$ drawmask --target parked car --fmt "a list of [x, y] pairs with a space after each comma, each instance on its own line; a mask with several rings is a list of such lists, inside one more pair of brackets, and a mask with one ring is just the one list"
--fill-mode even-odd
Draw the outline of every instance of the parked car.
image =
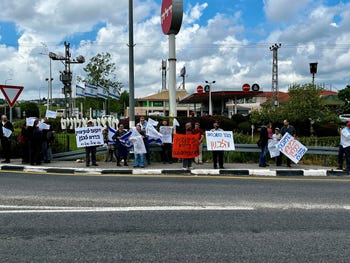
[[339, 118], [341, 122], [346, 122], [350, 121], [350, 114], [341, 114], [343, 115], [339, 115]]

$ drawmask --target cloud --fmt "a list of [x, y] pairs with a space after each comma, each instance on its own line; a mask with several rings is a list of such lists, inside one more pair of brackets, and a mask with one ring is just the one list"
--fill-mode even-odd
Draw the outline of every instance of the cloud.
[[282, 22], [287, 21], [293, 17], [299, 12], [303, 10], [303, 8], [309, 4], [313, 0], [300, 0], [296, 1], [284, 0], [264, 0], [264, 10], [267, 18], [272, 21], [275, 22]]
[[[216, 80], [215, 89], [239, 89], [243, 83], [258, 83], [264, 91], [271, 91], [272, 52], [268, 48], [274, 43], [283, 43], [278, 52], [279, 66], [279, 88], [284, 91], [293, 82], [305, 83], [310, 81], [308, 63], [316, 60], [319, 64], [319, 72], [316, 77], [317, 81], [331, 83], [340, 88], [345, 87], [345, 81], [349, 81], [348, 74], [350, 67], [348, 63], [350, 58], [349, 49], [350, 4], [339, 3], [333, 6], [326, 6], [310, 0], [291, 1], [279, 0], [265, 0], [263, 10], [269, 21], [264, 20], [263, 14], [252, 24], [248, 24], [247, 14], [252, 8], [237, 8], [250, 1], [241, 1], [238, 6], [226, 1], [227, 9], [214, 10], [214, 1], [195, 1], [185, 6], [182, 28], [176, 37], [177, 73], [177, 87], [182, 80], [178, 75], [183, 65], [187, 68], [186, 88], [190, 91], [203, 84], [205, 80]], [[49, 73], [49, 60], [47, 55], [39, 54], [49, 51], [64, 54], [64, 47], [62, 43], [66, 40], [70, 42], [72, 58], [81, 55], [85, 56], [87, 61], [98, 53], [109, 52], [117, 68], [116, 79], [122, 82], [127, 90], [129, 79], [129, 60], [128, 5], [127, 1], [93, 0], [72, 0], [64, 2], [60, 0], [45, 1], [39, 0], [8, 1], [3, 0], [0, 21], [15, 23], [19, 35], [18, 44], [13, 46], [6, 44], [0, 45], [0, 83], [11, 76], [11, 83], [26, 86], [21, 98], [25, 99], [38, 97], [38, 89], [44, 96], [47, 85], [46, 79]], [[163, 35], [160, 23], [160, 1], [146, 0], [134, 0], [134, 29], [135, 89], [136, 97], [141, 97], [159, 91], [161, 87], [161, 61], [168, 58], [168, 36]], [[63, 97], [61, 91], [62, 85], [59, 81], [59, 71], [63, 69], [62, 62], [52, 61], [54, 97]], [[85, 65], [72, 65], [73, 77], [85, 74], [83, 70]], [[247, 34], [254, 31], [254, 36]]]

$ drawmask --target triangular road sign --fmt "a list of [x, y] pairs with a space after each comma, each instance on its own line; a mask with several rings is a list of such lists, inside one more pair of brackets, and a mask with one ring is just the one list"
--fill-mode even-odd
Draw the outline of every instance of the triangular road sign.
[[2, 85], [1, 85], [0, 84], [0, 89], [4, 96], [10, 107], [13, 107], [21, 93], [24, 88], [23, 86]]

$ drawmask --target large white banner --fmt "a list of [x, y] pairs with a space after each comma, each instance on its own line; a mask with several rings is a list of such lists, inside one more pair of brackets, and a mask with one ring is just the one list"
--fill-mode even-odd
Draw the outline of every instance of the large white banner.
[[207, 150], [210, 151], [231, 151], [235, 150], [235, 148], [232, 131], [206, 131], [205, 134], [206, 134]]
[[278, 149], [285, 155], [295, 163], [298, 163], [306, 152], [307, 150], [308, 149], [291, 135], [288, 133], [286, 133], [279, 142], [278, 145]]
[[103, 145], [104, 143], [102, 132], [103, 127], [99, 126], [94, 126], [90, 127], [86, 127], [76, 128], [75, 130], [77, 147], [83, 147], [94, 146]]

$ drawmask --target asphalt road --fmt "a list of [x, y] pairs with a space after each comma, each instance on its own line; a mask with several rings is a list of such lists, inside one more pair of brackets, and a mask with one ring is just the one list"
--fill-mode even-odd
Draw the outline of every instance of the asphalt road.
[[346, 178], [222, 178], [140, 176], [114, 177], [51, 175], [0, 173], [0, 262], [7, 262], [348, 262], [350, 255], [350, 228], [349, 224], [350, 208], [350, 180]]

